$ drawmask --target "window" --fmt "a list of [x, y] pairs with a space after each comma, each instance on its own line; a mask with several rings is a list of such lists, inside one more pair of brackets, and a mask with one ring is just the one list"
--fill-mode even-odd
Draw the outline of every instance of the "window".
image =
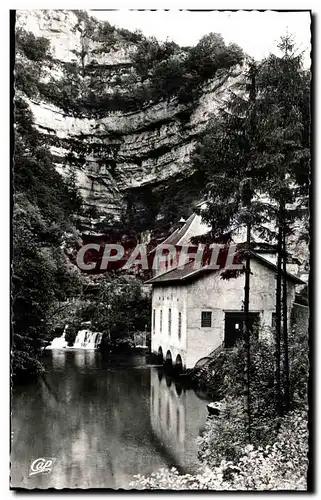
[[201, 327], [211, 327], [212, 325], [212, 312], [206, 311], [202, 311], [201, 316]]
[[163, 310], [160, 310], [160, 332], [162, 332], [163, 316]]
[[154, 308], [153, 310], [153, 316], [152, 323], [153, 327], [152, 325], [153, 330], [153, 334], [155, 334], [155, 328], [156, 316], [156, 312]]
[[181, 339], [181, 331], [182, 323], [181, 312], [179, 312], [178, 315], [178, 338]]
[[169, 309], [168, 312], [168, 330], [170, 336], [171, 334], [171, 324], [172, 320], [171, 315], [171, 309]]

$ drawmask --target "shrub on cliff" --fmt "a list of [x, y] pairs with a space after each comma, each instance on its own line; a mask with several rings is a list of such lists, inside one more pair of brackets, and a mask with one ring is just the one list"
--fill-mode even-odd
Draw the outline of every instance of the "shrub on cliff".
[[190, 48], [186, 64], [187, 70], [196, 72], [201, 80], [205, 80], [214, 76], [218, 69], [225, 69], [241, 63], [244, 56], [242, 49], [235, 44], [226, 45], [221, 34], [215, 33], [209, 33], [201, 38], [196, 46]]
[[[78, 58], [78, 62], [62, 63], [53, 60], [50, 51], [50, 42], [45, 38], [36, 37], [31, 33], [19, 28], [16, 34], [18, 56], [15, 69], [18, 86], [30, 97], [40, 97], [69, 113], [79, 116], [103, 116], [112, 111], [136, 111], [151, 103], [177, 98], [179, 103], [196, 103], [200, 95], [202, 84], [207, 80], [214, 77], [218, 70], [226, 70], [242, 62], [244, 56], [242, 50], [235, 44], [226, 45], [221, 35], [212, 33], [203, 37], [195, 47], [179, 47], [175, 42], [168, 40], [161, 42], [154, 37], [147, 38], [138, 31], [132, 33], [127, 30], [114, 27], [107, 22], [101, 23], [79, 11], [75, 11], [80, 23], [74, 27], [82, 30], [83, 36], [89, 40], [89, 44], [80, 51], [73, 51]], [[127, 47], [131, 45], [130, 56], [134, 70], [115, 64], [116, 76], [113, 71], [101, 64], [96, 64], [92, 56], [111, 52], [121, 46]], [[58, 80], [48, 71], [53, 64], [57, 65], [62, 75]], [[114, 86], [113, 91], [106, 93], [106, 89]], [[90, 53], [89, 64], [84, 57]], [[90, 51], [90, 40], [95, 46]], [[46, 71], [47, 79], [42, 79]], [[87, 84], [82, 78], [87, 76]]]
[[134, 68], [143, 81], [148, 80], [151, 98], [155, 100], [177, 98], [180, 103], [192, 102], [199, 97], [202, 84], [207, 80], [214, 77], [219, 69], [229, 69], [234, 66], [242, 63], [244, 56], [242, 49], [235, 44], [226, 45], [220, 34], [211, 33], [201, 38], [195, 47], [180, 48], [174, 43], [168, 41], [161, 43], [154, 38], [146, 39], [138, 46], [138, 50], [133, 56]]

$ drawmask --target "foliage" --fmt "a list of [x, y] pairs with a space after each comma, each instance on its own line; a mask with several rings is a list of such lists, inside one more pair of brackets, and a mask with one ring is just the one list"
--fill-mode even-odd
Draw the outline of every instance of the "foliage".
[[[286, 37], [281, 39], [280, 48], [284, 51], [281, 57], [271, 55], [260, 64], [251, 62], [243, 80], [241, 79], [230, 92], [230, 97], [215, 119], [210, 122], [206, 133], [197, 146], [193, 156], [193, 164], [205, 185], [204, 196], [207, 200], [207, 208], [201, 212], [203, 217], [218, 235], [231, 228], [237, 228], [249, 219], [254, 229], [261, 232], [270, 242], [276, 234], [270, 231], [263, 223], [276, 218], [279, 200], [292, 205], [287, 207], [287, 216], [288, 222], [294, 217], [302, 216], [304, 211], [298, 209], [298, 195], [302, 209], [307, 206], [309, 170], [309, 129], [310, 125], [309, 104], [309, 80], [308, 73], [302, 69], [302, 57], [295, 54], [293, 43]], [[263, 203], [262, 195], [269, 197], [267, 202]]]
[[53, 336], [56, 314], [59, 310], [58, 303], [79, 292], [80, 285], [77, 273], [71, 271], [58, 245], [59, 226], [48, 227], [37, 206], [33, 205], [22, 195], [17, 195], [14, 207], [13, 218], [12, 307], [13, 348], [12, 353], [12, 366], [13, 376], [23, 377], [32, 371], [33, 358], [36, 372], [40, 365], [38, 361], [41, 354], [41, 349]]
[[177, 97], [179, 102], [185, 103], [195, 100], [199, 95], [201, 85], [208, 79], [214, 77], [218, 70], [227, 70], [242, 63], [244, 55], [241, 49], [233, 44], [226, 46], [221, 35], [211, 33], [202, 38], [195, 47], [182, 49], [172, 42], [168, 41], [161, 43], [153, 38], [145, 40], [139, 47], [133, 58], [134, 68], [143, 81], [148, 80], [150, 91], [150, 97], [152, 101]]
[[[242, 343], [238, 343], [231, 351], [221, 354], [204, 368], [197, 383], [201, 388], [209, 393], [214, 400], [220, 399], [224, 405], [224, 418], [209, 422], [207, 432], [200, 440], [200, 458], [211, 466], [216, 465], [220, 461], [220, 457], [224, 456], [229, 460], [233, 460], [240, 455], [240, 449], [248, 443], [245, 428], [245, 417], [242, 400], [244, 393], [244, 372], [245, 358], [244, 347]], [[276, 404], [274, 388], [274, 348], [269, 341], [253, 339], [251, 340], [250, 363], [250, 395], [251, 417], [251, 444], [255, 446], [265, 446], [271, 443], [275, 438], [281, 422], [276, 416]], [[290, 402], [292, 410], [302, 410], [307, 405], [308, 363], [308, 330], [294, 326], [289, 337], [290, 383]]]
[[294, 325], [289, 333], [289, 358], [290, 388], [291, 404], [292, 408], [301, 408], [303, 403], [307, 404], [309, 371], [309, 332], [305, 329], [298, 325]]
[[[280, 40], [281, 57], [271, 55], [260, 64], [250, 61], [244, 79], [239, 81], [230, 98], [209, 126], [208, 131], [196, 148], [193, 157], [194, 166], [205, 185], [204, 196], [208, 202], [201, 212], [202, 218], [211, 225], [213, 237], [218, 241], [228, 234], [232, 237], [246, 227], [248, 238], [256, 243], [258, 238], [263, 238], [266, 242], [274, 245], [277, 240], [277, 258], [278, 264], [276, 292], [275, 363], [275, 378], [276, 410], [278, 415], [282, 414], [282, 406], [288, 408], [289, 400], [286, 295], [286, 278], [284, 278], [282, 291], [282, 268], [286, 271], [287, 254], [286, 239], [293, 231], [291, 224], [300, 220], [305, 220], [308, 206], [308, 184], [310, 164], [308, 143], [309, 115], [307, 103], [309, 92], [306, 75], [302, 67], [302, 57], [296, 54], [292, 38], [287, 35]], [[248, 310], [250, 287], [250, 277], [246, 282], [244, 301], [244, 311]], [[281, 383], [281, 357], [283, 362], [284, 393], [282, 398]], [[251, 247], [251, 241], [247, 241], [245, 256]], [[284, 338], [281, 345], [281, 333]], [[243, 340], [248, 344], [248, 337]]]
[[204, 466], [200, 473], [194, 475], [188, 474], [180, 474], [175, 468], [169, 469], [162, 469], [148, 477], [137, 475], [131, 486], [136, 489], [148, 489], [157, 490], [161, 489], [174, 490], [217, 490], [221, 491], [254, 490], [264, 491], [283, 490], [306, 490], [307, 486], [306, 481], [308, 461], [307, 430], [307, 420], [306, 413], [301, 411], [289, 413], [284, 420], [277, 436], [272, 445], [256, 448], [250, 445], [243, 448], [238, 459], [234, 462], [223, 459], [218, 466], [212, 468]]
[[217, 70], [223, 68], [229, 68], [238, 64], [242, 61], [244, 55], [240, 47], [233, 43], [226, 46], [222, 35], [215, 33], [209, 33], [201, 38], [197, 45], [191, 48], [186, 63], [186, 65], [190, 72], [194, 72], [203, 79], [207, 79], [213, 77]]
[[212, 228], [213, 236], [218, 239], [228, 232], [232, 234], [246, 224], [251, 223], [252, 228], [263, 230], [262, 224], [266, 219], [268, 214], [270, 220], [273, 216], [273, 208], [262, 202], [257, 196], [264, 188], [267, 172], [256, 158], [257, 154], [255, 145], [256, 133], [253, 129], [253, 117], [256, 113], [256, 101], [252, 98], [256, 91], [252, 88], [251, 93], [246, 89], [255, 85], [254, 79], [257, 70], [253, 62], [231, 92], [230, 98], [215, 119], [209, 122], [206, 133], [196, 147], [192, 157], [193, 164], [204, 185], [204, 196], [207, 201], [206, 207], [202, 209], [202, 217]]
[[28, 59], [34, 62], [43, 60], [48, 56], [50, 44], [50, 41], [44, 37], [37, 37], [32, 33], [24, 30], [19, 27], [16, 31], [16, 44], [19, 50], [23, 52]]
[[50, 42], [44, 37], [37, 37], [32, 33], [26, 31], [19, 27], [16, 31], [16, 35], [15, 39], [16, 45], [15, 78], [15, 86], [16, 90], [21, 91], [29, 97], [33, 98], [39, 95], [38, 84], [43, 74], [43, 65], [45, 61], [50, 61], [51, 57], [49, 52]]
[[302, 382], [300, 390], [292, 382], [292, 410], [279, 421], [275, 423], [275, 415], [273, 387], [273, 353], [270, 344], [258, 340], [252, 342], [251, 363], [251, 403], [256, 410], [252, 414], [252, 444], [247, 443], [246, 421], [242, 400], [244, 363], [243, 344], [239, 344], [230, 353], [220, 357], [208, 367], [205, 382], [209, 385], [216, 384], [224, 387], [221, 393], [221, 414], [217, 417], [208, 417], [204, 434], [198, 438], [199, 456], [203, 466], [198, 474], [181, 474], [175, 469], [162, 469], [148, 476], [137, 475], [131, 486], [136, 489], [207, 490], [233, 491], [238, 490], [305, 490], [307, 486], [308, 450], [307, 402], [306, 396], [308, 371], [307, 358], [307, 331], [293, 332], [290, 338], [291, 381]]
[[[26, 88], [22, 70], [17, 64], [16, 73], [15, 126], [14, 179], [12, 286], [12, 372], [14, 379], [25, 379], [30, 375], [34, 376], [42, 370], [41, 355], [42, 349], [55, 334], [55, 319], [60, 308], [59, 304], [80, 291], [79, 277], [76, 271], [72, 271], [62, 250], [62, 244], [65, 233], [72, 228], [75, 218], [81, 209], [81, 200], [72, 179], [65, 180], [57, 172], [50, 152], [43, 137], [34, 126], [34, 118], [26, 101], [21, 97], [22, 93], [34, 95], [32, 85]], [[43, 39], [38, 40], [33, 35], [18, 31], [16, 40], [17, 58], [18, 62], [24, 57], [29, 69], [29, 83], [35, 84], [40, 76], [39, 69], [48, 49], [48, 42]]]
[[[200, 441], [200, 459], [207, 462], [209, 456], [211, 466], [218, 464], [223, 456], [228, 460], [233, 460], [240, 455], [241, 450], [248, 442], [248, 437], [246, 431], [246, 416], [243, 410], [245, 357], [244, 346], [240, 341], [230, 352], [219, 354], [216, 359], [203, 369], [197, 384], [215, 400], [219, 399], [223, 401], [224, 407], [223, 417], [209, 423], [207, 431]], [[278, 429], [278, 421], [275, 416], [274, 379], [274, 355], [272, 346], [266, 342], [252, 339], [250, 353], [250, 396], [251, 418], [251, 443], [256, 446], [263, 446], [271, 442]]]
[[97, 331], [104, 333], [103, 344], [113, 342], [114, 343], [119, 339], [132, 337], [134, 333], [150, 329], [150, 298], [142, 292], [141, 283], [135, 279], [128, 280], [124, 277], [119, 277], [115, 276], [109, 281], [105, 281], [101, 283], [97, 292], [94, 300], [81, 307], [78, 313], [79, 321], [91, 321], [92, 327]]
[[109, 338], [104, 336], [100, 345], [100, 349], [103, 354], [117, 354], [124, 355], [129, 354], [133, 351], [135, 347], [135, 343], [131, 335], [120, 338]]
[[[75, 12], [80, 22], [74, 27], [81, 32], [82, 49], [74, 54], [80, 59], [76, 62], [65, 62], [53, 61], [49, 51], [50, 43], [44, 38], [37, 38], [31, 33], [19, 28], [16, 33], [18, 58], [16, 65], [16, 80], [22, 90], [30, 97], [40, 96], [67, 112], [81, 116], [103, 116], [112, 111], [136, 111], [156, 102], [177, 98], [180, 103], [191, 103], [199, 97], [202, 84], [221, 70], [226, 71], [243, 62], [243, 51], [234, 44], [226, 45], [221, 35], [211, 33], [202, 38], [195, 47], [180, 48], [177, 44], [169, 40], [161, 43], [153, 37], [147, 38], [137, 31], [132, 33], [127, 30], [113, 27], [108, 22], [98, 23], [85, 13]], [[112, 69], [96, 62], [95, 55], [118, 49], [121, 44], [130, 49], [129, 54], [132, 62], [116, 65]], [[63, 76], [58, 79], [52, 76], [48, 70], [53, 63], [58, 66]], [[94, 47], [91, 51], [88, 47], [88, 40], [94, 41]], [[32, 70], [25, 71], [26, 65]], [[45, 72], [47, 79], [41, 78]], [[91, 57], [87, 60], [89, 53]]]

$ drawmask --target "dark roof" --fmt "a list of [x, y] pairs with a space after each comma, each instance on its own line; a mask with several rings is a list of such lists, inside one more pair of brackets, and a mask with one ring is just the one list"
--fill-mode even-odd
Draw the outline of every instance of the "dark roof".
[[151, 279], [146, 282], [147, 284], [168, 283], [175, 282], [175, 283], [185, 281], [189, 279], [195, 279], [201, 275], [205, 273], [218, 271], [209, 268], [208, 266], [204, 266], [199, 269], [194, 270], [194, 260], [183, 267], [175, 268], [159, 275]]
[[[173, 283], [177, 284], [183, 282], [190, 280], [198, 279], [201, 276], [208, 273], [218, 272], [223, 269], [213, 269], [208, 266], [204, 266], [199, 269], [194, 270], [194, 260], [183, 267], [177, 267], [159, 275], [145, 282], [148, 284], [160, 284], [164, 283], [168, 284]], [[276, 271], [277, 266], [271, 262], [265, 259], [256, 253], [251, 251], [251, 257], [253, 258], [269, 269]], [[287, 273], [287, 278], [297, 284], [305, 284], [305, 282], [290, 273]]]

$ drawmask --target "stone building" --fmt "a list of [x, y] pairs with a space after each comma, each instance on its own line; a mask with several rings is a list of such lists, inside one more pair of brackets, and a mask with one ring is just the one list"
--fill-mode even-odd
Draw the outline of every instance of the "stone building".
[[[146, 283], [152, 284], [152, 323], [151, 344], [152, 352], [164, 359], [185, 369], [192, 368], [202, 358], [207, 356], [214, 350], [220, 347], [232, 347], [242, 334], [244, 317], [243, 308], [245, 278], [243, 273], [227, 280], [222, 278], [222, 273], [226, 271], [226, 267], [216, 270], [209, 270], [207, 266], [194, 270], [194, 262], [189, 262], [182, 268], [171, 262], [169, 266], [162, 269]], [[251, 271], [250, 282], [250, 318], [254, 333], [259, 330], [260, 335], [272, 339], [272, 332], [275, 310], [276, 265], [273, 253], [263, 253], [252, 251], [250, 262]], [[193, 214], [183, 227], [171, 235], [165, 242], [175, 245], [190, 241], [192, 236], [191, 227], [198, 231], [201, 223], [198, 216]], [[294, 302], [296, 285], [304, 285], [303, 281], [288, 271], [287, 276], [287, 296], [289, 316]], [[256, 324], [260, 328], [253, 328]]]

